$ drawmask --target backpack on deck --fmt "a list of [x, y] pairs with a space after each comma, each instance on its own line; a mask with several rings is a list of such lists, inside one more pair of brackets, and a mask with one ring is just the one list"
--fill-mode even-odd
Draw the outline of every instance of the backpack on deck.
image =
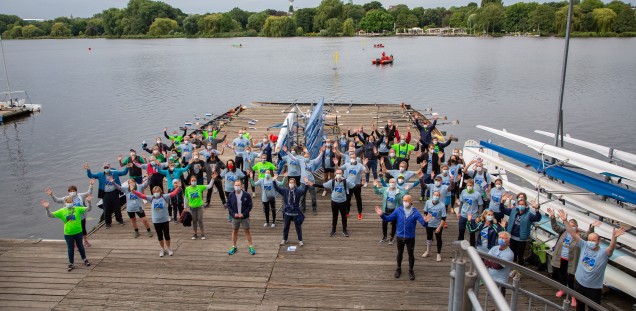
[[192, 224], [192, 216], [189, 211], [184, 211], [181, 215], [179, 221], [180, 222], [182, 223], [184, 227], [190, 227]]

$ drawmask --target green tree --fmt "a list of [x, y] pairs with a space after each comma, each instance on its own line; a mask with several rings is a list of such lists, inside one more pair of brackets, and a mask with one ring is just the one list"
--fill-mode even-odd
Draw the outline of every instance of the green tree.
[[305, 8], [297, 10], [292, 17], [296, 20], [296, 24], [300, 27], [302, 27], [305, 33], [310, 33], [314, 32], [313, 23], [314, 25], [314, 18], [317, 12], [317, 8]]
[[4, 33], [6, 30], [10, 29], [9, 25], [20, 25], [21, 18], [15, 15], [10, 15], [0, 14], [0, 33]]
[[481, 7], [483, 8], [488, 4], [492, 3], [496, 4], [500, 6], [503, 6], [503, 1], [501, 0], [481, 0]]
[[396, 28], [410, 28], [415, 27], [419, 25], [419, 21], [417, 17], [414, 14], [410, 13], [401, 13], [397, 16], [395, 24], [396, 23]]
[[92, 18], [88, 21], [84, 31], [84, 35], [87, 36], [99, 36], [103, 34], [104, 33], [103, 20], [104, 19], [98, 18]]
[[617, 15], [616, 19], [613, 24], [614, 26], [614, 31], [618, 33], [627, 32], [636, 32], [636, 12], [634, 12], [630, 9], [631, 10], [624, 10], [619, 14]]
[[531, 12], [528, 19], [529, 25], [532, 29], [536, 29], [542, 33], [554, 33], [555, 27], [555, 9], [548, 4], [541, 4], [536, 7], [536, 9]]
[[603, 8], [604, 6], [603, 2], [600, 0], [584, 0], [579, 4], [583, 14], [591, 13], [594, 9], [599, 8]]
[[178, 29], [178, 25], [176, 21], [168, 18], [156, 18], [149, 28], [148, 34], [152, 36], [160, 36], [167, 35], [174, 31]]
[[384, 10], [378, 9], [374, 10], [368, 11], [364, 18], [361, 20], [359, 28], [364, 30], [368, 32], [381, 32], [385, 30], [392, 30], [394, 25], [394, 20], [392, 15]]
[[[248, 19], [247, 29], [252, 29], [258, 32], [260, 32], [262, 29], [268, 16], [265, 12], [259, 12], [261, 13], [256, 13], [249, 16]], [[295, 15], [299, 14], [298, 13], [297, 11]]]
[[266, 21], [263, 27], [263, 34], [268, 37], [293, 37], [296, 33], [296, 24], [294, 19], [290, 17], [282, 16], [269, 16]]
[[365, 16], [366, 12], [366, 11], [361, 5], [345, 4], [343, 8], [343, 19], [347, 19], [349, 18], [353, 19], [354, 23], [359, 21]]
[[296, 36], [303, 36], [304, 34], [303, 28], [299, 26], [298, 28], [297, 26], [296, 32]]
[[2, 37], [4, 38], [11, 39], [20, 38], [23, 36], [23, 32], [22, 34], [23, 27], [18, 25], [16, 25], [11, 28], [3, 33], [2, 32]]
[[[564, 6], [555, 12], [555, 23], [556, 31], [560, 33], [565, 33], [567, 21], [568, 10], [568, 6]], [[572, 31], [579, 31], [581, 28], [581, 21], [583, 14], [581, 9], [577, 4], [573, 8], [571, 28]]]
[[327, 19], [326, 26], [326, 33], [325, 31], [326, 36], [338, 36], [341, 31], [342, 33], [343, 23], [337, 18], [332, 18], [328, 20]]
[[108, 36], [121, 36], [123, 33], [123, 28], [121, 24], [121, 20], [122, 20], [124, 16], [124, 12], [122, 10], [115, 8], [110, 8], [112, 9], [104, 10], [101, 14], [103, 20], [104, 34]]
[[629, 10], [631, 9], [630, 6], [621, 1], [617, 0], [613, 0], [605, 6], [605, 7], [613, 10], [617, 15], [621, 13], [624, 10]]
[[529, 3], [519, 2], [506, 7], [506, 26], [505, 26], [508, 31], [527, 31], [533, 29], [528, 24], [528, 19], [530, 12], [534, 11], [538, 5], [536, 2]]
[[608, 8], [597, 8], [592, 11], [592, 14], [596, 23], [598, 31], [603, 32], [601, 33], [607, 32], [612, 30], [613, 23], [618, 15], [614, 11]]
[[502, 6], [496, 3], [488, 3], [478, 11], [477, 16], [477, 21], [482, 28], [483, 28], [485, 32], [492, 32], [490, 33], [498, 32], [502, 30], [505, 24], [505, 12]]
[[314, 25], [313, 27], [314, 31], [325, 29], [327, 20], [334, 18], [340, 18], [342, 17], [344, 5], [341, 0], [322, 0], [320, 4], [317, 8], [316, 14], [314, 18]]
[[371, 1], [371, 2], [364, 4], [363, 7], [367, 13], [368, 11], [375, 10], [384, 9], [382, 3], [378, 1]]
[[45, 35], [44, 34], [39, 28], [34, 25], [27, 25], [22, 28], [22, 36], [25, 38], [32, 38], [37, 37]]
[[240, 23], [241, 27], [244, 28], [246, 27], [250, 13], [243, 10], [237, 7], [236, 7], [227, 13], [231, 18]]
[[80, 35], [80, 32], [83, 32], [86, 28], [88, 21], [88, 19], [80, 18], [75, 18], [71, 20], [70, 21], [69, 28], [70, 28], [72, 36], [76, 36]]
[[198, 20], [198, 16], [196, 15], [190, 15], [183, 20], [183, 24], [182, 26], [184, 31], [188, 36], [192, 36], [198, 33], [199, 29]]
[[441, 27], [443, 22], [442, 21], [446, 13], [446, 9], [441, 7], [430, 9], [425, 9], [422, 16], [421, 15], [420, 21], [422, 26], [430, 26]]
[[347, 18], [343, 24], [342, 33], [343, 31], [343, 36], [354, 36], [356, 31], [355, 27], [355, 23], [353, 19], [351, 18]]
[[174, 8], [166, 3], [162, 2], [147, 0], [130, 0], [126, 9], [124, 9], [124, 15], [127, 20], [121, 23], [124, 34], [132, 35], [145, 34], [147, 33], [150, 26], [156, 18], [169, 18], [178, 21], [182, 21], [186, 15], [179, 9]]
[[232, 19], [229, 15], [225, 14], [220, 14], [218, 13], [205, 16], [204, 20], [205, 28], [205, 32], [209, 34], [215, 34], [236, 31], [240, 29], [240, 24], [236, 21]]
[[50, 35], [52, 37], [70, 37], [71, 35], [71, 31], [69, 27], [65, 23], [61, 22], [56, 22], [52, 27]]

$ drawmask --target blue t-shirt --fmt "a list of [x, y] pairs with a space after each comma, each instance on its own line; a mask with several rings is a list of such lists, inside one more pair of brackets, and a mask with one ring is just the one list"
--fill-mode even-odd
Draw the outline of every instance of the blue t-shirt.
[[470, 212], [475, 217], [478, 213], [479, 205], [483, 205], [483, 201], [480, 192], [475, 190], [470, 194], [465, 188], [460, 195], [460, 201], [462, 204], [460, 212], [460, 216], [466, 218]]
[[[495, 281], [503, 283], [507, 283], [509, 275], [511, 268], [508, 266], [504, 266], [504, 268], [499, 270], [488, 268], [488, 272]], [[500, 250], [500, 246], [496, 245], [490, 249], [488, 253], [499, 258], [507, 261], [512, 262], [514, 258], [514, 254], [508, 246], [505, 250]]]
[[500, 190], [495, 187], [490, 190], [490, 195], [491, 199], [489, 204], [488, 209], [496, 213], [497, 213], [501, 212], [500, 207], [501, 199], [503, 194], [505, 190], [503, 188]]
[[576, 244], [580, 249], [579, 262], [575, 273], [575, 277], [578, 283], [585, 287], [590, 288], [598, 289], [602, 288], [605, 271], [608, 261], [606, 250], [600, 247], [596, 250], [591, 250], [586, 241], [581, 240]]
[[561, 253], [561, 258], [565, 260], [568, 260], [569, 258], [569, 248], [572, 241], [572, 236], [568, 233], [566, 231], [562, 246]]
[[424, 208], [424, 212], [430, 214], [434, 217], [430, 219], [428, 223], [428, 227], [436, 228], [441, 224], [442, 218], [447, 216], [446, 213], [446, 206], [442, 201], [438, 201], [437, 204], [433, 204], [432, 198], [426, 201]]
[[[345, 187], [344, 182], [340, 182], [333, 179], [323, 184], [324, 188], [332, 190], [331, 196], [331, 200], [336, 203], [341, 203], [345, 202], [347, 198], [347, 194], [348, 190], [343, 187]], [[347, 180], [346, 185], [347, 189], [352, 189], [355, 185]]]
[[152, 222], [157, 224], [167, 222], [169, 221], [169, 210], [168, 212], [170, 197], [167, 193], [157, 199], [152, 196], [147, 197], [151, 200], [150, 204], [152, 212]]

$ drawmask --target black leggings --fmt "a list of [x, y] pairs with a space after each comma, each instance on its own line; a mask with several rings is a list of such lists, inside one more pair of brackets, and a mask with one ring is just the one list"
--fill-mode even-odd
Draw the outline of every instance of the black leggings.
[[353, 196], [355, 196], [356, 200], [358, 213], [361, 214], [362, 212], [362, 206], [361, 189], [361, 185], [356, 185], [354, 188], [350, 189], [347, 198], [347, 214], [351, 213], [350, 212], [352, 195]]
[[524, 257], [526, 246], [527, 241], [519, 241], [512, 239], [510, 239], [510, 247], [513, 252], [514, 256], [514, 257], [513, 261], [517, 261], [518, 264], [523, 266], [525, 264]]
[[339, 203], [331, 201], [332, 217], [332, 231], [335, 233], [338, 220], [338, 214], [340, 214], [342, 222], [343, 232], [348, 230], [347, 229], [347, 218], [346, 216], [348, 203], [346, 202]]
[[572, 289], [574, 288], [574, 275], [567, 272], [568, 268], [569, 261], [562, 258], [560, 260], [560, 266], [558, 267], [553, 267], [552, 279], [553, 279], [566, 286]]
[[[597, 288], [588, 288], [583, 286], [576, 281], [575, 280], [574, 290], [598, 304], [601, 304], [602, 290], [601, 288], [595, 289]], [[577, 301], [576, 311], [586, 311], [586, 304], [581, 302], [582, 301]], [[593, 311], [596, 309], [588, 308], [588, 309]]]
[[[222, 203], [224, 205], [226, 204], [226, 200], [225, 193], [223, 189], [221, 180], [219, 179], [215, 179], [214, 182], [214, 187], [216, 188]], [[207, 192], [206, 197], [206, 203], [209, 203], [213, 192], [213, 188], [209, 188]]]
[[397, 264], [398, 268], [402, 268], [401, 267], [403, 256], [404, 248], [406, 244], [409, 259], [409, 270], [413, 270], [414, 266], [414, 261], [415, 259], [414, 254], [415, 238], [403, 238], [397, 237], [397, 246], [398, 250], [397, 259]]
[[[383, 221], [382, 220], [383, 239], [385, 239], [387, 238], [388, 226], [389, 222]], [[392, 222], [391, 220], [391, 238], [392, 240], [395, 236], [396, 232], [396, 220], [395, 218]], [[386, 216], [388, 216], [391, 214], [389, 213], [385, 213]]]
[[270, 201], [266, 202], [262, 202], [263, 206], [263, 209], [267, 223], [270, 223], [270, 219], [269, 214], [271, 209], [272, 221], [272, 223], [275, 223], [276, 219], [276, 203], [275, 199], [271, 199]]
[[243, 169], [243, 157], [236, 156], [234, 160], [235, 167], [238, 169]]
[[157, 236], [157, 237], [159, 241], [163, 241], [165, 239], [166, 241], [170, 241], [169, 227], [169, 223], [167, 220], [166, 222], [160, 223], [153, 223]]
[[121, 212], [121, 205], [119, 197], [119, 191], [115, 190], [116, 191], [106, 192], [104, 193], [103, 202], [103, 208], [105, 216], [104, 220], [107, 225], [111, 225], [112, 221], [112, 216], [114, 212], [115, 215], [116, 222], [123, 223], [123, 220]]
[[435, 233], [436, 228], [430, 227], [426, 227], [427, 239], [427, 243], [432, 242], [433, 236], [434, 233], [436, 240], [437, 253], [439, 254], [441, 253], [442, 245], [442, 237], [443, 227], [440, 228], [440, 232], [439, 233]]
[[173, 217], [173, 220], [179, 221], [180, 216], [184, 209], [184, 205], [183, 192], [179, 191], [177, 195], [171, 198], [170, 207], [170, 212]]

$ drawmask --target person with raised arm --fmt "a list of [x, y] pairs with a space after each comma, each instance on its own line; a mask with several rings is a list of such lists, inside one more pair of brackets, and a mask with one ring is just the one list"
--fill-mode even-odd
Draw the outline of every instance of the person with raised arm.
[[[503, 231], [498, 233], [497, 245], [492, 246], [488, 252], [488, 254], [509, 262], [513, 262], [514, 255], [509, 246], [510, 244], [510, 233]], [[488, 271], [494, 281], [501, 283], [507, 283], [511, 270], [510, 266], [505, 266], [486, 259], [483, 263], [488, 267]], [[500, 285], [501, 294], [505, 296], [506, 288]]]
[[349, 190], [355, 187], [355, 184], [349, 182], [344, 178], [342, 169], [338, 167], [335, 171], [335, 177], [321, 185], [315, 185], [315, 187], [320, 187], [331, 190], [331, 199], [332, 221], [332, 227], [330, 235], [331, 237], [335, 236], [339, 213], [341, 217], [342, 229], [342, 235], [349, 238], [349, 234], [347, 230], [347, 217], [346, 217], [348, 205], [347, 200]]
[[[157, 137], [156, 139], [156, 143], [157, 144], [153, 145], [152, 150], [148, 148], [148, 144], [144, 141], [142, 144], [142, 149], [148, 153], [152, 155], [158, 156], [159, 155], [164, 155], [164, 156], [170, 152], [171, 148], [167, 145], [162, 142], [161, 137]], [[157, 150], [156, 152], [154, 151]]]
[[[273, 183], [274, 190], [280, 194], [283, 198], [283, 218], [284, 222], [283, 233], [283, 238], [280, 244], [285, 245], [288, 241], [288, 236], [291, 222], [293, 221], [294, 223], [298, 239], [298, 243], [301, 247], [304, 245], [302, 233], [302, 224], [304, 220], [304, 215], [301, 211], [299, 201], [308, 188], [303, 184], [297, 187], [295, 178], [288, 178], [288, 189], [279, 187], [277, 183]], [[312, 185], [310, 181], [305, 181], [307, 185]], [[289, 177], [286, 174], [285, 177]]]
[[185, 128], [184, 126], [182, 135], [178, 135], [176, 128], [173, 132], [173, 136], [169, 136], [167, 133], [167, 127], [165, 127], [164, 130], [164, 136], [168, 139], [172, 141], [173, 145], [175, 148], [179, 146], [183, 140], [186, 135], [187, 137], [187, 128]]
[[347, 218], [350, 212], [351, 198], [355, 195], [357, 206], [358, 216], [358, 220], [362, 220], [362, 207], [361, 184], [362, 172], [368, 172], [368, 168], [366, 166], [368, 159], [364, 159], [363, 163], [359, 163], [358, 159], [351, 157], [348, 163], [346, 163], [340, 167], [344, 171], [344, 176], [347, 180], [347, 182], [356, 185], [349, 191], [347, 203], [348, 205]]
[[141, 169], [146, 170], [148, 177], [148, 181], [150, 189], [154, 188], [156, 186], [163, 188], [163, 183], [164, 175], [159, 171], [164, 167], [168, 165], [166, 163], [162, 163], [153, 156], [152, 155], [149, 159], [147, 164], [142, 164], [138, 162], [131, 162], [132, 166]]
[[439, 117], [437, 113], [433, 113], [433, 123], [431, 123], [427, 120], [425, 120], [423, 125], [420, 121], [419, 115], [415, 114], [415, 124], [420, 134], [420, 142], [422, 146], [427, 146], [431, 143], [432, 139], [432, 133], [436, 127], [437, 121]]
[[[478, 214], [480, 209], [483, 204], [482, 198], [480, 193], [474, 189], [474, 182], [471, 178], [466, 181], [467, 187], [461, 192], [458, 203], [460, 206], [460, 211], [456, 214], [459, 221], [458, 226], [459, 232], [457, 240], [464, 240], [465, 233], [467, 226], [469, 214], [474, 215]], [[476, 232], [469, 232], [469, 244], [474, 247], [476, 242]]]
[[69, 273], [74, 269], [74, 246], [76, 246], [85, 265], [90, 267], [90, 263], [87, 259], [84, 246], [82, 244], [82, 236], [81, 215], [89, 212], [92, 208], [91, 199], [92, 201], [92, 195], [88, 194], [85, 198], [84, 204], [86, 202], [87, 207], [74, 205], [73, 198], [69, 196], [65, 198], [65, 206], [54, 212], [49, 211], [49, 202], [42, 200], [41, 204], [45, 209], [48, 217], [60, 219], [64, 224], [64, 236], [67, 246], [67, 252], [69, 261], [68, 268]]
[[426, 227], [427, 237], [426, 251], [423, 253], [422, 257], [428, 257], [430, 254], [430, 250], [432, 243], [433, 235], [435, 235], [437, 252], [436, 261], [439, 262], [442, 260], [441, 254], [442, 244], [442, 233], [446, 219], [446, 205], [440, 200], [443, 196], [442, 192], [435, 190], [432, 194], [429, 200], [426, 201], [423, 212], [425, 217], [430, 213], [432, 217], [428, 222], [428, 226]]
[[[310, 158], [310, 154], [306, 147], [303, 150], [303, 157], [291, 156], [300, 163], [301, 171], [301, 180], [308, 179], [313, 185], [315, 182], [314, 174], [316, 171], [320, 162], [326, 147], [320, 147], [320, 152], [317, 157], [312, 160]], [[312, 211], [315, 216], [317, 213], [316, 188], [313, 186], [305, 185], [308, 189], [300, 200], [300, 206], [304, 214], [306, 210], [306, 194], [309, 193], [311, 197]]]
[[471, 233], [478, 233], [476, 241], [476, 246], [477, 250], [487, 253], [491, 248], [497, 244], [498, 233], [506, 230], [505, 227], [498, 222], [493, 211], [488, 209], [487, 209], [473, 222], [473, 215], [469, 213], [467, 217], [468, 220], [467, 225], [467, 230]]
[[[145, 160], [141, 157], [137, 155], [135, 149], [130, 149], [130, 156], [125, 158], [122, 162], [122, 156], [118, 156], [118, 160], [120, 167], [126, 167], [130, 163], [137, 163], [144, 164]], [[134, 180], [138, 184], [144, 183], [143, 182], [142, 170], [138, 166], [133, 166], [129, 168], [129, 178]]]
[[193, 229], [194, 233], [191, 240], [196, 240], [198, 236], [196, 235], [198, 234], [197, 225], [201, 230], [201, 241], [206, 239], [204, 230], [203, 217], [203, 191], [211, 189], [213, 185], [213, 182], [211, 182], [207, 185], [198, 185], [195, 175], [189, 178], [190, 184], [184, 189], [184, 204], [192, 216]]
[[245, 132], [242, 128], [238, 132], [238, 136], [232, 141], [231, 146], [236, 155], [234, 161], [238, 169], [243, 169], [244, 160], [243, 155], [246, 147], [251, 145], [251, 141], [245, 138]]
[[[603, 249], [600, 245], [600, 236], [595, 233], [588, 234], [588, 241], [583, 240], [578, 234], [567, 219], [567, 215], [562, 209], [557, 212], [568, 233], [573, 237], [573, 241], [580, 250], [578, 264], [576, 268], [574, 290], [595, 302], [601, 305], [603, 282], [606, 268], [610, 257], [612, 256], [616, 246], [617, 238], [625, 233], [624, 228], [614, 228], [612, 234], [612, 238], [607, 248]], [[586, 306], [584, 303], [578, 302], [576, 308], [577, 311], [584, 311]]]
[[[115, 215], [116, 220], [120, 225], [124, 225], [124, 223], [121, 212], [121, 203], [119, 197], [119, 192], [116, 188], [113, 183], [121, 185], [120, 176], [125, 176], [128, 172], [130, 164], [122, 170], [118, 171], [111, 168], [110, 164], [106, 163], [103, 166], [103, 172], [92, 173], [87, 162], [83, 165], [89, 179], [98, 179], [98, 198], [102, 199], [103, 204], [105, 227], [106, 229], [111, 228], [113, 212]], [[113, 182], [109, 181], [111, 176], [113, 177]]]
[[[72, 185], [68, 187], [68, 196], [60, 198], [56, 197], [51, 189], [52, 188], [46, 188], [45, 191], [52, 199], [56, 203], [64, 204], [66, 199], [70, 197], [72, 200], [74, 206], [86, 206], [84, 202], [85, 202], [88, 195], [92, 195], [93, 187], [96, 179], [91, 179], [89, 182], [89, 187], [87, 192], [83, 193], [78, 193], [76, 186]], [[81, 218], [82, 231], [84, 243], [84, 247], [90, 247], [91, 245], [88, 240], [86, 226], [86, 213], [82, 213]]]
[[[388, 216], [392, 214], [402, 200], [403, 196], [407, 194], [407, 190], [402, 190], [397, 187], [397, 182], [395, 178], [390, 178], [388, 186], [382, 187], [378, 187], [378, 181], [374, 182], [374, 192], [378, 195], [382, 195], [382, 210], [384, 215]], [[393, 245], [396, 232], [396, 224], [397, 220], [394, 219], [391, 223], [391, 230], [390, 239], [387, 239], [388, 227], [389, 222], [382, 220], [382, 227], [383, 237], [380, 241], [381, 244], [388, 242], [389, 245]]]
[[[168, 212], [170, 200], [178, 194], [181, 190], [177, 185], [172, 192], [168, 194], [164, 194], [162, 189], [159, 187], [154, 187], [152, 190], [153, 196], [148, 196], [136, 190], [133, 190], [133, 194], [150, 202], [152, 214], [152, 220], [161, 249], [159, 254], [160, 258], [164, 256], [167, 246], [167, 252], [169, 256], [173, 256], [173, 251], [170, 244], [169, 221], [169, 212]], [[163, 244], [165, 239], [165, 245]]]
[[402, 199], [402, 204], [389, 215], [384, 215], [382, 209], [378, 206], [375, 207], [375, 211], [384, 221], [389, 222], [396, 220], [397, 226], [397, 268], [394, 275], [395, 278], [399, 278], [402, 272], [401, 267], [405, 245], [406, 246], [409, 258], [409, 280], [415, 280], [414, 267], [415, 259], [414, 252], [417, 221], [424, 227], [427, 227], [427, 223], [432, 217], [432, 215], [428, 215], [425, 219], [416, 207], [415, 209], [412, 204], [413, 200], [410, 195], [405, 195]]
[[147, 187], [148, 183], [147, 181], [141, 184], [137, 184], [136, 180], [131, 178], [127, 182], [127, 186], [123, 187], [115, 183], [113, 178], [110, 176], [110, 180], [118, 190], [124, 193], [126, 198], [126, 209], [128, 216], [131, 220], [134, 230], [133, 234], [134, 238], [139, 237], [139, 233], [137, 221], [137, 218], [141, 219], [149, 237], [152, 237], [152, 233], [143, 208], [142, 198], [134, 194], [133, 191], [143, 192], [143, 190]]
[[[271, 210], [272, 219], [271, 224], [271, 228], [275, 228], [276, 216], [276, 193], [273, 187], [272, 183], [277, 183], [280, 188], [285, 183], [285, 179], [282, 181], [278, 181], [272, 177], [275, 168], [264, 169], [263, 178], [259, 178], [258, 182], [251, 181], [253, 186], [261, 187], [261, 198], [266, 221], [263, 226], [265, 227], [270, 226], [270, 219], [269, 214]], [[261, 156], [265, 159], [265, 154]]]
[[503, 210], [504, 214], [509, 216], [505, 230], [511, 234], [510, 248], [511, 248], [514, 254], [514, 260], [520, 265], [525, 265], [525, 259], [524, 255], [526, 247], [526, 243], [530, 240], [530, 234], [532, 223], [541, 220], [541, 215], [539, 211], [539, 206], [534, 201], [532, 204], [533, 209], [529, 211], [528, 204], [525, 198], [518, 200], [516, 208], [510, 208], [504, 207]]

